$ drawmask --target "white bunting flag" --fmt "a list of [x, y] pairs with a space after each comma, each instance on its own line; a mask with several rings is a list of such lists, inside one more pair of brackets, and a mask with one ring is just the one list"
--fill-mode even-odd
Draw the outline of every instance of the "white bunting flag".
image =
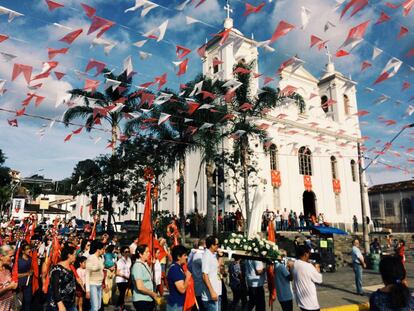
[[129, 76], [132, 72], [133, 70], [132, 59], [130, 55], [126, 57], [123, 62], [123, 71], [126, 71], [127, 76]]
[[301, 24], [302, 22], [301, 29], [304, 30], [306, 28], [310, 20], [311, 15], [311, 11], [305, 7], [303, 5], [301, 8]]
[[381, 53], [382, 55], [383, 50], [380, 49], [376, 47], [374, 47], [373, 50], [372, 60], [376, 59]]
[[168, 114], [162, 112], [160, 115], [158, 122], [158, 125], [160, 125], [168, 120], [171, 116], [172, 115]]

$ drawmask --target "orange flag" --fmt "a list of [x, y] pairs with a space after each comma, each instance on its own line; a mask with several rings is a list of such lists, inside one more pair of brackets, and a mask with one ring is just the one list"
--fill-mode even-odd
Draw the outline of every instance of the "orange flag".
[[32, 252], [32, 260], [31, 267], [33, 271], [32, 282], [32, 293], [35, 293], [39, 288], [39, 274], [38, 257], [38, 253], [36, 249]]
[[20, 252], [21, 241], [19, 242], [18, 242], [15, 253], [15, 258], [12, 270], [12, 281], [16, 283], [18, 282], [18, 263]]
[[149, 247], [150, 251], [153, 249], [153, 231], [151, 217], [151, 208], [152, 204], [151, 199], [151, 191], [152, 185], [150, 181], [147, 183], [146, 190], [146, 196], [145, 201], [144, 212], [142, 221], [140, 231], [138, 238], [138, 244], [141, 244], [139, 245], [145, 244]]
[[[276, 300], [276, 296], [275, 279], [274, 266], [270, 264], [267, 268], [267, 275], [269, 294], [270, 292], [269, 299], [269, 305], [270, 307], [275, 300]], [[269, 221], [268, 228], [268, 240], [274, 242], [276, 242], [275, 232], [274, 228], [273, 221]]]
[[[183, 311], [187, 311], [191, 310], [194, 305], [196, 305], [196, 299], [194, 285], [194, 281], [192, 277], [191, 277], [189, 281], [187, 289], [185, 295], [185, 299], [183, 309]], [[183, 267], [184, 272], [186, 272], [188, 269], [187, 264], [184, 264]]]

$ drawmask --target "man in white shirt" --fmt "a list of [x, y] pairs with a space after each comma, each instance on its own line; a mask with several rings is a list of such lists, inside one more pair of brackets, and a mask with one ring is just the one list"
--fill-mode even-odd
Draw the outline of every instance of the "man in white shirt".
[[138, 238], [137, 238], [130, 244], [129, 248], [130, 250], [130, 254], [135, 255], [136, 249], [138, 245]]
[[256, 306], [255, 311], [265, 311], [265, 304], [264, 283], [266, 279], [265, 268], [263, 262], [259, 261], [251, 260], [247, 260], [245, 268], [246, 270], [246, 278], [248, 289], [249, 297], [248, 306], [248, 310], [252, 310]]
[[214, 236], [209, 236], [206, 240], [206, 249], [202, 257], [202, 277], [204, 285], [203, 289], [201, 293], [201, 298], [203, 302], [204, 307], [206, 311], [216, 311], [221, 310], [221, 304], [220, 297], [222, 293], [222, 285], [221, 281], [219, 277], [219, 263], [216, 254], [217, 250], [219, 246], [218, 239]]
[[314, 265], [308, 262], [311, 253], [309, 247], [306, 245], [300, 245], [298, 248], [298, 260], [296, 260], [293, 266], [293, 271], [292, 271], [294, 283], [294, 291], [296, 298], [297, 303], [299, 307], [302, 311], [319, 311], [320, 307], [318, 301], [316, 287], [315, 283], [322, 283], [322, 275], [320, 272], [320, 268], [318, 264]]

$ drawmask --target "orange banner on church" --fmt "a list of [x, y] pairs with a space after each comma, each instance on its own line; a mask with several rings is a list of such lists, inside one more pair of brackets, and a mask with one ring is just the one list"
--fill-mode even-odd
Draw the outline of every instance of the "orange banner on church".
[[312, 189], [312, 183], [311, 176], [307, 175], [304, 175], [304, 186], [306, 190], [307, 191], [311, 191]]
[[334, 179], [332, 180], [333, 186], [333, 191], [337, 194], [339, 194], [341, 192], [341, 188], [340, 181], [339, 179]]
[[273, 187], [280, 187], [281, 185], [281, 180], [280, 171], [275, 170], [271, 170], [271, 182]]

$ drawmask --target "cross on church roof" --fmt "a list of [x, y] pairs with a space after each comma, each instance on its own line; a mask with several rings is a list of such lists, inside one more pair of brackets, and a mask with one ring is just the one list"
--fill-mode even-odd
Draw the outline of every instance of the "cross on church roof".
[[328, 63], [332, 63], [332, 54], [331, 54], [327, 45], [325, 45], [326, 53], [326, 54], [328, 57]]
[[233, 13], [233, 11], [230, 6], [229, 1], [230, 0], [226, 0], [226, 5], [224, 6], [224, 10], [227, 11], [227, 18], [230, 18], [230, 13]]

